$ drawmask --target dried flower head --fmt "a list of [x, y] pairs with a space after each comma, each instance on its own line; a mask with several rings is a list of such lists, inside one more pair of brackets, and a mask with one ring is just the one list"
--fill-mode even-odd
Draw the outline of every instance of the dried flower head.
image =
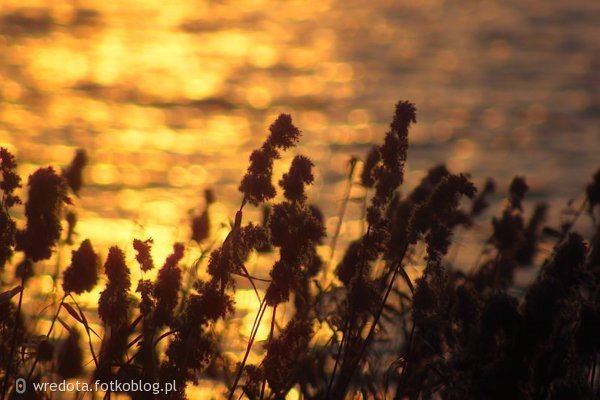
[[210, 236], [210, 224], [211, 226], [209, 210], [210, 205], [215, 202], [215, 197], [214, 192], [210, 189], [205, 189], [205, 207], [202, 213], [198, 216], [193, 216], [191, 226], [192, 232], [191, 239], [199, 243], [200, 243], [206, 239]]
[[307, 207], [287, 202], [274, 205], [269, 225], [271, 233], [272, 243], [275, 246], [290, 248], [298, 248], [299, 245], [310, 242], [319, 243], [325, 235], [325, 231], [322, 220]]
[[268, 239], [268, 234], [264, 228], [250, 223], [242, 228], [232, 231], [230, 236], [221, 247], [212, 252], [210, 258], [208, 265], [208, 271], [210, 275], [224, 287], [234, 288], [235, 281], [232, 274], [241, 274], [244, 268], [244, 264], [248, 257], [251, 251], [264, 246]]
[[288, 301], [293, 284], [298, 278], [296, 269], [282, 260], [278, 260], [274, 265], [270, 273], [271, 278], [271, 282], [267, 289], [265, 297], [268, 305], [270, 306], [274, 306]]
[[208, 238], [210, 234], [210, 216], [207, 209], [206, 209], [198, 216], [193, 217], [191, 223], [191, 231], [192, 229], [191, 239], [199, 243], [200, 243]]
[[393, 132], [387, 132], [384, 143], [379, 149], [382, 162], [374, 171], [375, 182], [375, 195], [372, 200], [373, 205], [379, 208], [384, 207], [386, 203], [390, 200], [395, 190], [403, 183], [404, 175], [404, 165], [408, 143], [406, 138], [406, 147], [402, 147], [405, 141]]
[[65, 379], [73, 378], [79, 376], [83, 373], [83, 352], [80, 345], [80, 334], [76, 329], [72, 327], [69, 332], [69, 336], [61, 343], [58, 349], [57, 360], [57, 371], [58, 375]]
[[472, 204], [471, 215], [474, 216], [480, 215], [483, 211], [489, 207], [489, 197], [495, 193], [496, 187], [496, 183], [492, 178], [488, 178], [485, 183], [483, 190], [480, 191], [474, 199]]
[[516, 213], [510, 208], [508, 208], [503, 211], [501, 218], [492, 218], [493, 232], [492, 239], [497, 249], [506, 253], [512, 253], [518, 249], [524, 239], [524, 224], [522, 216], [520, 213]]
[[592, 182], [588, 184], [587, 189], [586, 187], [587, 200], [589, 204], [589, 209], [592, 210], [595, 206], [600, 204], [600, 169], [594, 174]]
[[425, 240], [427, 244], [427, 256], [428, 260], [442, 261], [440, 260], [447, 252], [451, 242], [452, 231], [446, 226], [442, 224], [434, 224], [426, 235]]
[[175, 381], [176, 391], [174, 398], [181, 399], [185, 399], [185, 388], [188, 381], [197, 382], [200, 374], [206, 367], [217, 352], [218, 346], [215, 337], [208, 332], [201, 331], [195, 326], [189, 326], [176, 332], [165, 353], [167, 358], [161, 365], [159, 373], [161, 381], [171, 382]]
[[136, 289], [136, 292], [140, 293], [141, 297], [140, 306], [139, 304], [141, 314], [144, 316], [148, 316], [155, 308], [155, 301], [153, 297], [154, 286], [153, 282], [147, 279], [141, 279], [138, 281], [138, 285]]
[[250, 158], [250, 165], [246, 174], [242, 180], [239, 189], [245, 196], [248, 201], [252, 204], [257, 205], [274, 197], [276, 193], [276, 191], [271, 181], [273, 170], [273, 159], [277, 156], [277, 152], [270, 147], [263, 147], [252, 152]]
[[[270, 221], [272, 210], [271, 206], [268, 204], [264, 204], [261, 208], [262, 219], [261, 222], [261, 226], [268, 235], [268, 228]], [[267, 238], [263, 245], [257, 248], [258, 253], [267, 253], [272, 251], [271, 243], [269, 238]]]
[[282, 113], [270, 127], [270, 135], [260, 148], [252, 152], [248, 169], [240, 184], [239, 189], [244, 195], [246, 200], [252, 204], [257, 205], [267, 200], [271, 199], [275, 196], [276, 191], [272, 183], [273, 164], [274, 160], [280, 157], [278, 150], [284, 150], [296, 144], [301, 133], [299, 129], [292, 124], [291, 116]]
[[178, 302], [178, 294], [181, 287], [181, 271], [178, 266], [184, 254], [184, 246], [180, 243], [176, 243], [173, 248], [173, 252], [166, 260], [158, 275], [156, 283], [154, 287], [154, 296], [156, 300], [155, 323], [158, 325], [166, 324], [170, 322], [172, 318], [172, 314]]
[[225, 318], [233, 312], [233, 301], [230, 295], [220, 290], [214, 283], [199, 281], [193, 285], [200, 295], [192, 295], [189, 299], [185, 313], [190, 317], [194, 316], [198, 322], [216, 321], [220, 318]]
[[298, 154], [293, 160], [290, 169], [288, 173], [285, 173], [279, 183], [284, 190], [284, 195], [288, 200], [304, 202], [306, 200], [306, 196], [304, 192], [304, 186], [312, 183], [314, 179], [312, 172], [313, 163], [306, 157]]
[[65, 219], [67, 223], [67, 233], [65, 241], [67, 244], [72, 245], [73, 243], [73, 238], [75, 235], [75, 229], [77, 222], [77, 216], [73, 211], [69, 211], [66, 216]]
[[297, 127], [293, 125], [291, 116], [287, 114], [280, 114], [277, 119], [269, 126], [270, 134], [266, 142], [272, 147], [284, 150], [295, 145], [300, 137], [301, 133]]
[[408, 101], [401, 101], [396, 104], [394, 117], [392, 122], [390, 126], [394, 132], [397, 132], [399, 136], [403, 137], [407, 137], [408, 133], [408, 129], [411, 123], [416, 123], [416, 106], [412, 103]]
[[115, 287], [129, 289], [130, 287], [130, 271], [126, 264], [124, 252], [116, 246], [112, 246], [109, 251], [104, 267], [110, 285]]
[[354, 275], [357, 267], [362, 260], [363, 248], [363, 242], [360, 240], [355, 240], [348, 246], [344, 254], [342, 261], [337, 265], [336, 270], [336, 275], [341, 282], [346, 286], [348, 286]]
[[71, 292], [78, 294], [92, 290], [96, 284], [98, 279], [99, 257], [94, 251], [90, 240], [86, 239], [77, 250], [72, 252], [72, 258], [70, 266], [63, 272], [63, 290], [67, 293]]
[[9, 208], [16, 204], [22, 203], [18, 196], [14, 195], [14, 191], [21, 186], [21, 179], [16, 172], [17, 164], [14, 156], [4, 147], [0, 147], [0, 169], [2, 180], [0, 183], [0, 190], [3, 192], [2, 197], [2, 201], [5, 206]]
[[218, 348], [215, 336], [205, 329], [209, 323], [225, 317], [233, 311], [233, 301], [230, 295], [226, 293], [218, 287], [218, 283], [213, 281], [206, 283], [202, 281], [197, 281], [194, 286], [199, 294], [193, 293], [184, 300], [182, 316], [174, 322], [175, 334], [166, 351], [167, 358], [162, 364], [160, 370], [161, 379], [176, 382], [177, 391], [182, 393], [188, 381], [197, 382], [199, 374], [205, 368], [218, 352]]
[[60, 222], [63, 203], [68, 202], [66, 182], [57, 174], [52, 167], [39, 169], [30, 176], [28, 184], [29, 188], [28, 198], [25, 208], [25, 212], [27, 219], [26, 230], [18, 232], [17, 241], [17, 248], [24, 251], [27, 257], [34, 261], [38, 261], [50, 258], [52, 249], [60, 237], [62, 229]]
[[16, 223], [5, 208], [6, 207], [0, 207], [0, 272], [4, 269], [5, 264], [10, 260], [14, 252], [15, 238], [17, 231]]
[[108, 281], [106, 288], [100, 294], [98, 309], [98, 313], [103, 322], [108, 325], [118, 327], [127, 323], [130, 300], [128, 292], [131, 286], [129, 270], [125, 262], [125, 257], [123, 252], [118, 247], [114, 246], [109, 249], [108, 256], [104, 266]]
[[311, 184], [314, 178], [311, 171], [313, 164], [309, 159], [303, 156], [297, 156], [293, 161], [289, 172], [283, 176], [280, 184], [284, 189], [287, 200], [274, 206], [269, 219], [270, 236], [272, 244], [279, 247], [280, 258], [274, 265], [271, 272], [271, 281], [266, 293], [266, 301], [269, 306], [275, 306], [280, 303], [287, 301], [291, 292], [296, 291], [296, 305], [303, 309], [310, 295], [307, 288], [309, 276], [313, 273], [312, 269], [319, 267], [321, 262], [314, 247], [321, 242], [325, 234], [324, 223], [322, 213], [316, 207], [305, 205], [304, 185]]
[[214, 191], [212, 190], [214, 189], [208, 188], [204, 190], [204, 194], [206, 206], [208, 206], [212, 204], [216, 201], [216, 197]]
[[136, 259], [140, 266], [140, 269], [144, 272], [148, 271], [154, 268], [154, 265], [151, 253], [152, 244], [154, 239], [150, 238], [143, 241], [136, 239], [133, 240], [133, 247], [136, 252]]
[[83, 149], [78, 149], [70, 165], [62, 171], [62, 175], [73, 192], [74, 194], [78, 194], [83, 184], [83, 170], [88, 162], [87, 152]]
[[514, 258], [521, 264], [527, 265], [532, 263], [538, 249], [539, 237], [540, 231], [542, 230], [542, 226], [546, 218], [548, 207], [544, 202], [536, 205], [533, 213], [529, 220], [527, 225], [525, 228], [523, 241]]
[[[396, 106], [392, 123], [390, 125], [391, 130], [386, 134], [383, 145], [379, 147], [378, 152], [381, 159], [380, 163], [375, 167], [370, 175], [375, 179], [375, 194], [372, 199], [372, 203], [371, 207], [381, 209], [385, 208], [392, 198], [394, 193], [404, 180], [404, 168], [407, 157], [408, 145], [408, 129], [411, 123], [416, 122], [416, 109], [413, 103], [405, 101], [400, 101]], [[368, 224], [373, 224], [375, 221], [370, 220]], [[366, 183], [370, 183], [368, 179]]]
[[448, 174], [442, 179], [431, 193], [427, 201], [418, 205], [414, 208], [409, 221], [409, 234], [408, 238], [411, 243], [416, 243], [417, 239], [429, 229], [440, 224], [447, 224], [455, 215], [461, 196], [465, 196], [471, 198], [475, 195], [476, 189], [467, 175], [461, 174], [457, 175], [453, 174]]
[[307, 348], [312, 332], [312, 328], [309, 322], [297, 319], [292, 319], [283, 330], [278, 338], [270, 340], [266, 345], [267, 354], [263, 362], [264, 368], [264, 373], [271, 389], [275, 394], [277, 398], [283, 398], [293, 385], [297, 378], [297, 374], [303, 373], [298, 369], [302, 365], [301, 361], [307, 354]]
[[522, 202], [526, 194], [529, 189], [529, 187], [526, 182], [524, 177], [515, 177], [511, 183], [510, 188], [509, 186], [510, 197], [509, 199], [511, 207], [516, 210], [522, 210]]
[[375, 185], [374, 170], [378, 164], [381, 159], [381, 155], [378, 146], [373, 146], [369, 152], [364, 162], [362, 171], [361, 176], [361, 183], [364, 187], [371, 188]]

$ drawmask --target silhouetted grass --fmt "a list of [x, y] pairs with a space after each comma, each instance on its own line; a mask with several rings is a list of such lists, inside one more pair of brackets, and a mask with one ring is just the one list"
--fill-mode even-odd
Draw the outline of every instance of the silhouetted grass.
[[[274, 203], [277, 191], [272, 178], [274, 162], [298, 143], [302, 133], [284, 113], [270, 126], [267, 140], [250, 155], [250, 165], [240, 184], [241, 200], [228, 236], [219, 244], [210, 234], [210, 208], [215, 195], [207, 189], [204, 212], [191, 218], [191, 240], [206, 247], [199, 259], [185, 262], [185, 245], [176, 242], [153, 281], [144, 274], [156, 267], [152, 254], [153, 239], [132, 239], [137, 266], [128, 265], [123, 248], [111, 246], [103, 263], [89, 238], [79, 242], [65, 271], [55, 273], [57, 301], [35, 306], [52, 313], [50, 329], [43, 333], [35, 323], [36, 315], [23, 315], [22, 306], [28, 279], [35, 271], [35, 264], [50, 259], [57, 246], [74, 244], [76, 218], [70, 198], [82, 189], [82, 171], [88, 161], [85, 151], [78, 151], [71, 165], [58, 175], [51, 167], [39, 169], [28, 178], [24, 226], [18, 227], [12, 215], [22, 202], [14, 193], [21, 183], [14, 157], [5, 149], [0, 149], [2, 197], [0, 211], [0, 267], [13, 266], [17, 273], [14, 279], [4, 279], [0, 302], [0, 365], [3, 375], [2, 398], [17, 396], [13, 385], [18, 377], [37, 382], [61, 379], [175, 382], [177, 391], [161, 395], [132, 391], [131, 398], [185, 398], [185, 387], [207, 377], [228, 386], [222, 398], [279, 399], [294, 389], [305, 398], [332, 399], [356, 398], [435, 399], [589, 399], [598, 397], [597, 356], [600, 349], [600, 171], [594, 175], [581, 206], [559, 228], [545, 227], [546, 204], [539, 204], [526, 214], [528, 185], [522, 176], [512, 180], [503, 210], [487, 225], [480, 219], [497, 187], [493, 180], [487, 180], [479, 193], [468, 174], [451, 172], [443, 165], [433, 167], [416, 187], [401, 194], [411, 124], [416, 123], [416, 108], [411, 102], [399, 102], [382, 144], [373, 147], [362, 164], [352, 158], [337, 227], [330, 238], [332, 258], [352, 186], [363, 187], [364, 227], [362, 234], [350, 243], [337, 266], [321, 258], [318, 251], [326, 236], [323, 213], [307, 199], [306, 186], [313, 184], [313, 164], [307, 156], [296, 155], [278, 184], [284, 197]], [[234, 296], [240, 279], [248, 281], [260, 303], [245, 351], [237, 363], [223, 350], [220, 335], [236, 308]], [[467, 231], [476, 226], [484, 249], [461, 249], [479, 255], [471, 271], [464, 272], [454, 267], [455, 254], [450, 253], [456, 230]], [[77, 296], [96, 287], [102, 269], [107, 279], [98, 301], [97, 314], [105, 329], [97, 333], [88, 322], [97, 316], [79, 306]], [[245, 265], [251, 252], [274, 253], [269, 278], [251, 276]], [[576, 219], [588, 215], [595, 230], [589, 239], [573, 231]], [[527, 288], [515, 284], [515, 273], [526, 268], [538, 275]], [[243, 221], [247, 206], [263, 206], [262, 224]], [[270, 318], [266, 342], [257, 343], [257, 333], [267, 314]], [[405, 268], [410, 265], [425, 265], [421, 275], [412, 278]], [[142, 279], [132, 283], [130, 268], [140, 268]], [[287, 318], [277, 317], [286, 304], [294, 311]], [[51, 394], [28, 391], [29, 398], [47, 398]], [[54, 333], [60, 324], [68, 336], [59, 340]], [[262, 354], [258, 362], [249, 363], [252, 351]], [[542, 243], [553, 250], [545, 254], [539, 252]], [[69, 229], [63, 233], [61, 220], [66, 219]], [[200, 279], [199, 269], [206, 270], [205, 280]], [[93, 336], [100, 338], [100, 346], [94, 345]]]

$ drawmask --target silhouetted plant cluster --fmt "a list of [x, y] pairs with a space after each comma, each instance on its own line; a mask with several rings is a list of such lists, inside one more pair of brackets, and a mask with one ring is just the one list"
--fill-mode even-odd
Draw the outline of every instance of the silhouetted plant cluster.
[[[150, 274], [155, 268], [152, 238], [133, 238], [131, 246], [141, 278], [134, 283], [125, 248], [110, 247], [105, 259], [88, 238], [75, 247], [77, 218], [69, 195], [78, 196], [83, 187], [83, 170], [89, 157], [79, 149], [70, 165], [58, 175], [52, 167], [40, 168], [28, 178], [23, 224], [13, 218], [21, 201], [16, 192], [21, 186], [15, 158], [7, 149], [0, 148], [0, 263], [4, 289], [0, 296], [0, 365], [3, 381], [2, 398], [17, 396], [14, 385], [18, 377], [30, 382], [54, 382], [57, 378], [128, 382], [174, 383], [176, 390], [169, 393], [129, 392], [130, 397], [186, 399], [186, 388], [203, 380], [224, 383], [223, 398], [280, 399], [295, 389], [303, 398], [334, 399], [356, 398], [435, 399], [591, 399], [599, 396], [597, 367], [600, 339], [600, 170], [594, 175], [579, 209], [568, 209], [567, 217], [558, 228], [545, 226], [547, 206], [542, 203], [529, 207], [527, 179], [518, 176], [511, 182], [503, 209], [486, 224], [482, 221], [489, 213], [498, 185], [489, 178], [479, 192], [468, 174], [451, 172], [443, 165], [433, 167], [411, 191], [403, 188], [411, 124], [416, 123], [416, 107], [405, 100], [396, 105], [390, 127], [381, 144], [372, 147], [356, 175], [358, 160], [351, 159], [347, 188], [357, 186], [364, 212], [363, 231], [350, 243], [337, 265], [322, 257], [326, 232], [324, 214], [310, 201], [308, 188], [314, 181], [313, 163], [307, 156], [295, 155], [279, 182], [281, 197], [273, 183], [274, 163], [297, 145], [302, 133], [285, 113], [276, 118], [263, 145], [251, 153], [249, 167], [239, 186], [242, 198], [226, 239], [219, 243], [211, 229], [210, 207], [216, 200], [212, 190], [206, 189], [203, 212], [191, 216], [190, 243], [201, 248], [201, 255], [189, 265], [186, 245], [177, 242], [153, 279]], [[35, 312], [51, 312], [49, 329], [41, 331], [36, 316], [24, 312], [23, 297], [29, 295], [28, 279], [62, 246], [72, 246], [72, 256], [65, 270], [55, 272], [54, 300], [34, 305]], [[222, 335], [236, 313], [235, 295], [240, 283], [250, 286], [259, 304], [244, 352], [236, 356], [224, 351]], [[456, 235], [476, 234], [482, 249], [461, 249], [477, 256], [472, 269], [457, 268]], [[272, 261], [268, 277], [251, 276], [246, 265], [252, 252], [267, 254], [260, 262]], [[106, 282], [95, 309], [82, 309], [77, 296], [93, 291], [101, 280]], [[262, 206], [263, 220], [259, 224], [243, 221], [247, 205]], [[588, 214], [593, 229], [588, 239], [574, 230], [576, 221]], [[50, 398], [52, 394], [28, 389], [27, 398]], [[256, 340], [262, 324], [269, 327], [265, 342]], [[338, 218], [341, 225], [349, 198], [345, 198]], [[340, 224], [331, 238], [333, 256]], [[16, 277], [6, 279], [9, 265], [13, 267]], [[531, 275], [530, 283], [522, 283], [517, 276]]]

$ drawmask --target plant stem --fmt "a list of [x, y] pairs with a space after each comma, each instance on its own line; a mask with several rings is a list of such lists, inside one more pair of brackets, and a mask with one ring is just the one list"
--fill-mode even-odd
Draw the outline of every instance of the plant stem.
[[248, 357], [257, 333], [260, 326], [261, 321], [267, 306], [266, 304], [266, 300], [263, 300], [260, 306], [256, 317], [253, 326], [250, 337], [248, 342], [246, 351], [237, 373], [233, 384], [228, 397], [228, 400], [230, 400], [234, 397], [235, 390], [240, 379], [246, 363]]
[[355, 371], [360, 364], [362, 358], [373, 336], [375, 329], [378, 324], [392, 289], [399, 272], [407, 284], [412, 294], [414, 291], [414, 286], [402, 266], [402, 262], [409, 245], [405, 245], [402, 251], [393, 273], [388, 285], [385, 293], [366, 337], [362, 344], [356, 360], [351, 367], [349, 375], [341, 383], [342, 392], [346, 391], [347, 386], [350, 382]]
[[188, 271], [187, 282], [187, 286], [184, 287], [182, 291], [182, 298], [178, 306], [178, 311], [181, 311], [187, 297], [194, 282], [197, 277], [198, 268], [200, 264], [211, 252], [217, 240], [215, 239], [208, 245], [206, 249], [201, 249], [201, 253], [199, 257], [194, 261], [192, 265]]
[[[60, 311], [67, 296], [67, 294], [65, 294], [62, 298], [57, 309], [55, 314], [51, 322], [51, 324], [47, 334], [46, 333], [46, 338], [48, 338], [49, 339], [56, 321], [58, 318]], [[39, 353], [36, 352], [36, 356], [35, 357], [32, 365], [27, 376], [26, 382], [29, 382], [35, 370], [37, 364], [39, 360]]]
[[414, 321], [413, 320], [413, 325], [412, 325], [407, 346], [407, 351], [404, 364], [402, 370], [400, 378], [400, 382], [401, 384], [404, 379], [406, 370], [408, 365], [409, 359], [412, 353], [413, 342], [416, 325]]
[[[85, 322], [84, 326], [86, 330], [86, 334], [87, 334], [90, 351], [94, 361], [96, 368], [98, 365], [98, 361], [93, 348], [92, 342], [89, 325]], [[81, 315], [83, 316], [83, 312], [75, 299], [72, 294], [69, 294]]]
[[[269, 338], [270, 342], [273, 338], [275, 324], [277, 306], [273, 306], [273, 312], [270, 329]], [[262, 383], [260, 395], [260, 399], [263, 400], [266, 383], [266, 376], [265, 376]]]
[[[339, 358], [342, 351], [342, 345], [345, 340], [346, 350], [343, 351], [344, 355], [344, 359], [342, 360], [342, 364], [345, 364], [346, 357], [348, 353], [348, 348], [350, 341], [350, 337], [354, 328], [354, 323], [356, 311], [356, 304], [358, 300], [353, 292], [349, 291], [350, 301], [350, 307], [349, 322], [347, 325], [347, 331], [343, 333], [342, 340], [336, 356], [336, 360], [329, 385], [328, 386], [326, 398], [328, 399], [331, 393], [332, 385], [339, 362]], [[360, 284], [366, 262], [365, 240], [369, 235], [372, 227], [369, 225], [365, 234], [362, 238], [361, 259], [360, 267], [356, 276], [356, 280], [359, 282], [354, 282], [353, 285]]]
[[353, 179], [356, 162], [355, 160], [351, 160], [349, 164], [349, 169], [346, 186], [344, 194], [338, 215], [338, 220], [336, 226], [330, 245], [330, 255], [328, 264], [327, 268], [323, 272], [323, 281], [325, 280], [327, 272], [328, 272], [333, 261], [338, 239], [340, 233], [343, 220], [349, 199], [353, 183]]
[[22, 305], [23, 293], [25, 289], [25, 278], [27, 274], [27, 263], [25, 263], [22, 273], [21, 280], [21, 285], [22, 289], [19, 294], [18, 306], [15, 315], [15, 319], [14, 323], [12, 339], [11, 348], [7, 362], [6, 373], [4, 380], [1, 399], [4, 400], [6, 396], [6, 393], [8, 388], [9, 380], [12, 368], [13, 360], [16, 344], [16, 339], [20, 317]]
[[339, 343], [334, 366], [328, 385], [326, 395], [326, 399], [329, 399], [330, 394], [333, 384], [335, 376], [342, 352], [342, 350], [344, 343], [346, 339], [346, 332], [347, 326], [344, 326], [344, 328], [342, 332], [342, 337], [340, 343]]

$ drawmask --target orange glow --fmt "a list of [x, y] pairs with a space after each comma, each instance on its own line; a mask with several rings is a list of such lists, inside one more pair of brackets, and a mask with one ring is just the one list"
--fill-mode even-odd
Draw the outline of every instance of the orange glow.
[[[347, 186], [349, 158], [362, 159], [372, 144], [379, 143], [389, 129], [388, 118], [397, 99], [412, 99], [419, 107], [419, 122], [412, 128], [402, 197], [408, 194], [433, 165], [443, 162], [454, 172], [475, 171], [474, 182], [490, 175], [508, 176], [525, 168], [537, 175], [531, 190], [544, 193], [561, 186], [547, 177], [557, 175], [557, 148], [573, 146], [572, 160], [597, 157], [600, 147], [592, 113], [597, 112], [597, 59], [590, 50], [591, 28], [573, 29], [566, 38], [559, 23], [548, 25], [543, 38], [510, 8], [495, 0], [483, 7], [472, 2], [453, 8], [448, 0], [391, 1], [376, 0], [367, 7], [359, 1], [260, 0], [228, 1], [198, 0], [91, 0], [87, 1], [2, 0], [0, 16], [0, 144], [16, 155], [25, 187], [28, 176], [41, 166], [51, 165], [59, 172], [70, 162], [76, 149], [83, 148], [90, 155], [81, 192], [72, 198], [78, 219], [72, 244], [61, 244], [51, 259], [36, 266], [41, 273], [27, 284], [37, 289], [26, 301], [30, 308], [36, 296], [53, 301], [59, 291], [53, 276], [56, 266], [66, 267], [77, 244], [88, 237], [105, 260], [110, 245], [123, 248], [132, 271], [133, 292], [142, 275], [134, 259], [132, 239], [154, 238], [153, 256], [158, 268], [172, 252], [175, 241], [186, 245], [184, 280], [207, 276], [207, 256], [227, 238], [243, 198], [238, 188], [252, 150], [264, 140], [274, 119], [281, 113], [290, 114], [303, 135], [300, 146], [282, 155], [272, 168], [279, 201], [282, 197], [278, 183], [297, 153], [309, 156], [314, 163], [314, 186], [308, 189], [310, 200], [323, 210], [328, 236], [317, 250], [329, 268], [319, 278], [321, 284], [339, 284], [334, 271], [348, 244], [364, 233], [365, 194], [374, 194], [358, 184], [362, 163], [358, 163], [332, 261], [330, 245]], [[214, 330], [224, 337], [223, 353], [241, 361], [260, 303], [249, 281], [239, 276], [235, 296], [236, 313], [230, 321], [215, 323]], [[210, 239], [199, 244], [191, 240], [191, 220], [205, 209], [204, 189], [214, 189], [215, 201], [210, 206]], [[219, 398], [227, 389], [220, 381], [204, 380], [188, 389], [190, 398]], [[252, 275], [268, 280], [275, 256], [252, 253], [247, 264]], [[315, 320], [313, 343], [322, 346], [334, 334], [329, 324]], [[91, 292], [77, 297], [82, 307], [95, 308], [104, 282]], [[267, 310], [256, 336], [257, 343], [268, 339], [272, 309]], [[261, 222], [261, 209], [246, 205], [243, 222]], [[420, 259], [405, 268], [412, 281], [421, 276], [424, 267]], [[293, 312], [293, 304], [278, 310], [277, 323], [283, 327]], [[42, 330], [49, 328], [52, 307], [42, 313], [39, 324]], [[550, 10], [524, 1], [537, 18]], [[546, 164], [531, 168], [537, 150]], [[15, 215], [20, 229], [25, 222], [22, 208]], [[584, 176], [581, 164], [573, 162], [574, 175]], [[257, 286], [262, 300], [268, 283], [260, 281]], [[189, 266], [203, 254], [194, 277]], [[287, 398], [300, 399], [300, 391], [293, 387]], [[97, 332], [103, 331], [101, 320], [90, 321]], [[539, 143], [552, 144], [553, 149], [538, 150]], [[566, 14], [556, 5], [549, 6], [558, 15]], [[578, 140], [565, 135], [572, 126]], [[250, 362], [262, 360], [253, 350]], [[557, 192], [555, 200], [567, 195]]]

